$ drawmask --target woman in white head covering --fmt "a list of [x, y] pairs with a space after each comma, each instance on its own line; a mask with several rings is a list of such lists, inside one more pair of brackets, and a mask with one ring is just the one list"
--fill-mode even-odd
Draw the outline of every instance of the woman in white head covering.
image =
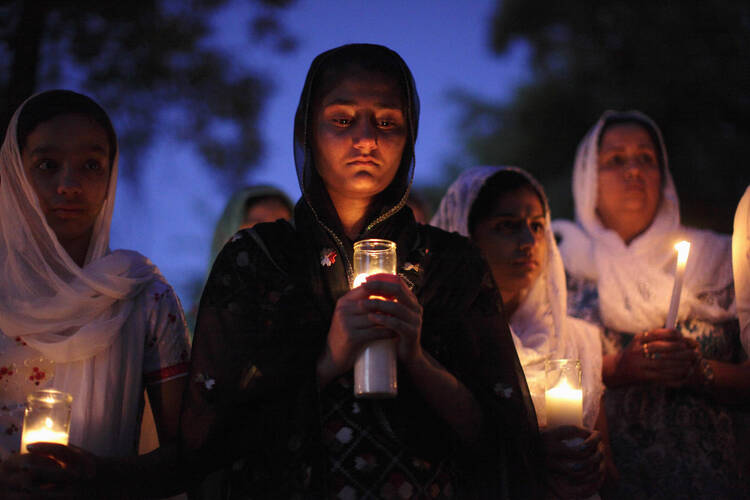
[[[584, 395], [583, 428], [565, 427], [545, 430], [545, 439], [550, 457], [549, 464], [555, 482], [554, 489], [564, 497], [585, 497], [596, 491], [601, 483], [603, 469], [602, 456], [596, 454], [600, 441], [599, 432], [591, 432], [597, 420], [602, 391], [600, 334], [597, 327], [584, 321], [567, 316], [565, 276], [562, 262], [551, 229], [548, 203], [541, 185], [525, 171], [510, 167], [476, 167], [463, 172], [447, 191], [431, 224], [470, 238], [478, 245], [488, 263], [502, 296], [514, 341], [532, 397], [540, 427], [547, 424], [545, 405], [545, 361], [564, 358], [581, 360]], [[588, 452], [575, 457], [560, 455], [560, 440], [583, 437]]]
[[[641, 113], [607, 111], [579, 144], [573, 175], [576, 222], [557, 221], [553, 227], [561, 239], [560, 248], [568, 274], [569, 309], [572, 314], [604, 325], [603, 379], [607, 387], [605, 402], [613, 452], [620, 475], [619, 492], [622, 498], [692, 497], [735, 498], [738, 486], [737, 445], [732, 412], [722, 403], [731, 403], [750, 394], [750, 372], [739, 342], [733, 288], [729, 237], [681, 226], [678, 200], [660, 130], [651, 119]], [[691, 243], [675, 330], [664, 328], [675, 278], [676, 254], [674, 244], [685, 239]]]
[[[102, 457], [124, 457], [136, 454], [139, 423], [142, 414], [144, 386], [148, 390], [160, 437], [167, 441], [175, 436], [189, 348], [182, 311], [174, 291], [147, 258], [131, 250], [109, 250], [109, 235], [117, 182], [117, 145], [114, 130], [104, 110], [90, 98], [73, 92], [57, 90], [34, 95], [18, 108], [10, 123], [0, 153], [0, 398], [1, 414], [0, 459], [19, 452], [24, 401], [29, 393], [45, 387], [72, 394], [70, 444]], [[47, 483], [42, 491], [58, 492]], [[56, 451], [75, 455], [73, 448]], [[44, 454], [56, 453], [43, 444]], [[59, 463], [67, 462], [63, 455], [56, 455]]]

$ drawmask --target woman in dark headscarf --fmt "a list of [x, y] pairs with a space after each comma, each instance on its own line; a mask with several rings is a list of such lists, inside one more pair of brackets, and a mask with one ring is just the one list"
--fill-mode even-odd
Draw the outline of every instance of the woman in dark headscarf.
[[[501, 298], [480, 255], [464, 238], [416, 223], [405, 203], [412, 178], [419, 103], [410, 70], [395, 52], [377, 45], [348, 45], [320, 54], [311, 64], [296, 115], [294, 145], [302, 198], [295, 208], [294, 225], [280, 221], [240, 232], [219, 254], [207, 284], [199, 310], [190, 380], [182, 417], [182, 442], [185, 460], [204, 468], [230, 466], [223, 494], [227, 496], [332, 498], [387, 497], [531, 498], [539, 496], [538, 433], [533, 408], [503, 312]], [[367, 341], [389, 337], [398, 338], [398, 396], [391, 400], [354, 399], [352, 388], [353, 357]], [[353, 242], [367, 237], [396, 241], [400, 282], [369, 281], [353, 291]], [[368, 300], [370, 294], [395, 297], [397, 302]]]

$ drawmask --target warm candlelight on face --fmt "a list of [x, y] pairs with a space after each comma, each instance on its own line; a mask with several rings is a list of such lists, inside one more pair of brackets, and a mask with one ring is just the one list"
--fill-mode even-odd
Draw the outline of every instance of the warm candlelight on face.
[[580, 363], [576, 360], [563, 360], [551, 360], [545, 363], [547, 386], [545, 393], [545, 408], [547, 425], [551, 427], [566, 425], [582, 426], [583, 420], [583, 392], [581, 386]]
[[664, 328], [671, 329], [675, 327], [678, 313], [681, 293], [685, 270], [690, 250], [690, 243], [687, 241], [681, 241], [674, 246], [678, 253], [678, 257], [675, 270], [675, 279], [667, 317]]

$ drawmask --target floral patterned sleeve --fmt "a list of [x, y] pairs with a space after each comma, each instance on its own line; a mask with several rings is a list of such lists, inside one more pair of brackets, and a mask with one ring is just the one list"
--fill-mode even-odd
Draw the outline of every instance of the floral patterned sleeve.
[[151, 284], [146, 294], [148, 331], [145, 338], [144, 359], [143, 363], [144, 381], [146, 385], [162, 383], [172, 379], [187, 375], [189, 352], [189, 339], [186, 325], [181, 305], [174, 291], [164, 278], [160, 277]]

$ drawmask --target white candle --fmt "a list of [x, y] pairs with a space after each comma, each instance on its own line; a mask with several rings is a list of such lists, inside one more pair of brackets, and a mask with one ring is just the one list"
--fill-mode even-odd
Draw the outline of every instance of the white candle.
[[49, 442], [67, 445], [69, 441], [69, 433], [56, 428], [55, 423], [48, 416], [44, 421], [44, 425], [36, 428], [24, 428], [22, 436], [21, 453], [28, 453], [27, 445], [38, 442]]
[[582, 389], [577, 389], [571, 386], [566, 377], [562, 378], [558, 384], [545, 392], [547, 425], [551, 427], [566, 425], [582, 426], [582, 421], [583, 407], [582, 402], [583, 394]]
[[674, 284], [668, 314], [664, 328], [671, 329], [675, 327], [679, 306], [682, 287], [686, 265], [690, 249], [690, 243], [687, 241], [681, 241], [674, 246], [678, 253], [678, 257], [676, 265]]

